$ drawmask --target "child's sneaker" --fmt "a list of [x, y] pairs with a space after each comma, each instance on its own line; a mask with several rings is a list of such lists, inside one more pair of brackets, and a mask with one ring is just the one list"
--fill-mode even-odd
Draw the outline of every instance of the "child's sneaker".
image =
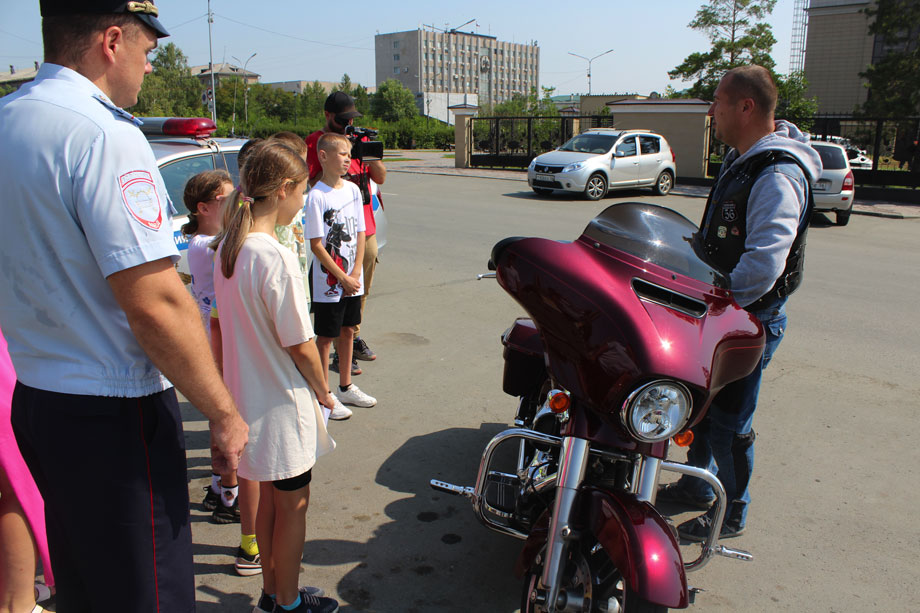
[[334, 396], [335, 404], [334, 408], [330, 411], [329, 419], [338, 421], [341, 420], [348, 420], [353, 414], [353, 412], [342, 404], [338, 397]]
[[242, 547], [238, 548], [234, 566], [237, 573], [242, 576], [254, 576], [262, 573], [262, 569], [260, 555], [258, 552], [253, 555], [248, 555]]
[[[257, 605], [253, 608], [251, 613], [272, 613], [275, 609], [275, 603], [274, 599], [267, 595], [263, 591]], [[302, 599], [308, 596], [320, 598], [324, 596], [324, 592], [321, 588], [308, 586], [303, 586], [298, 589]]]
[[207, 511], [214, 511], [220, 503], [220, 493], [212, 489], [210, 485], [205, 487], [206, 495], [202, 503], [203, 509]]
[[274, 613], [336, 613], [339, 609], [338, 602], [331, 598], [314, 596], [301, 593], [301, 604], [293, 610], [287, 611], [277, 604], [275, 604]]
[[240, 523], [240, 514], [238, 498], [231, 507], [226, 507], [221, 500], [218, 505], [213, 511], [211, 519], [212, 523], [223, 524]]
[[[331, 372], [339, 373], [339, 357], [337, 353], [334, 353], [330, 367]], [[362, 369], [358, 366], [355, 357], [352, 358], [351, 375], [355, 376], [359, 375], [363, 373]]]
[[336, 397], [344, 404], [365, 408], [373, 407], [377, 404], [377, 400], [363, 392], [355, 384], [351, 384], [344, 392], [337, 388], [335, 392]]
[[359, 337], [355, 337], [353, 343], [353, 357], [357, 359], [368, 361], [372, 361], [377, 358], [376, 354], [371, 350], [363, 339]]

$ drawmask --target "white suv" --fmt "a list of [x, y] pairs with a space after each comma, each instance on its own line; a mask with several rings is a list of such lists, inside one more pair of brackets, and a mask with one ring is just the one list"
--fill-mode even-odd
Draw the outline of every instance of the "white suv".
[[555, 190], [582, 192], [588, 200], [600, 200], [612, 189], [627, 189], [645, 186], [651, 187], [657, 195], [666, 195], [671, 191], [676, 175], [676, 156], [663, 136], [647, 130], [592, 129], [574, 137], [557, 149], [536, 157], [528, 166], [528, 183], [537, 194], [548, 194]]

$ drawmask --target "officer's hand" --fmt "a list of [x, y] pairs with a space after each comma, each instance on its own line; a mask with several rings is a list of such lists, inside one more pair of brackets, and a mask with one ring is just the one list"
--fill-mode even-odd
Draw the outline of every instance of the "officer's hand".
[[216, 472], [223, 474], [237, 469], [240, 457], [247, 442], [249, 428], [235, 409], [230, 416], [220, 421], [211, 421], [209, 425], [211, 434], [212, 460]]

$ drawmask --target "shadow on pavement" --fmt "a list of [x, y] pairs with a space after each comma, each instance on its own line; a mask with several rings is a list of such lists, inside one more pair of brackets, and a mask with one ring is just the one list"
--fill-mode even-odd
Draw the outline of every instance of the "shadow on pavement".
[[612, 205], [618, 200], [632, 199], [653, 196], [653, 194], [647, 189], [634, 189], [612, 190], [603, 198], [599, 201], [592, 201], [588, 200], [580, 193], [570, 191], [556, 190], [549, 194], [542, 195], [534, 192], [530, 188], [517, 191], [503, 193], [502, 196], [536, 201], [553, 202], [563, 201], [568, 202], [574, 201], [578, 202], [582, 202], [589, 205], [609, 201]]
[[490, 438], [509, 426], [505, 424], [483, 424], [480, 429], [454, 428], [410, 438], [379, 467], [375, 480], [381, 486], [410, 495], [385, 506], [385, 514], [391, 521], [378, 527], [370, 540], [366, 542], [331, 539], [308, 540], [305, 549], [311, 564], [326, 565], [360, 562], [338, 582], [337, 592], [351, 604], [341, 607], [341, 611], [407, 612], [488, 611], [494, 613], [512, 612], [518, 610], [520, 587], [512, 573], [512, 567], [521, 545], [520, 541], [489, 531], [475, 520], [468, 500], [434, 491], [428, 485], [429, 479], [436, 478], [466, 485], [473, 484], [482, 450]]

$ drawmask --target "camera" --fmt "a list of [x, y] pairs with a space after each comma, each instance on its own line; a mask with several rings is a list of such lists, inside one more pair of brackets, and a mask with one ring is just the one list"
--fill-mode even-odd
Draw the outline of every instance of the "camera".
[[381, 160], [383, 156], [383, 143], [373, 139], [378, 135], [378, 131], [372, 129], [347, 125], [345, 130], [345, 134], [352, 143], [351, 157], [360, 161], [367, 160]]

